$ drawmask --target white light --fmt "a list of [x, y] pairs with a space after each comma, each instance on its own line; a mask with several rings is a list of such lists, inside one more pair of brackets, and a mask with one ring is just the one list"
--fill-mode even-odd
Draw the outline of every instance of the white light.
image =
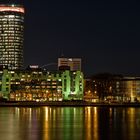
[[29, 67], [35, 69], [40, 67], [37, 65], [30, 65]]
[[72, 58], [67, 59], [70, 61], [72, 61]]
[[74, 95], [75, 93], [76, 92], [72, 92], [70, 93]]
[[9, 15], [9, 18], [14, 18], [16, 16], [12, 15]]

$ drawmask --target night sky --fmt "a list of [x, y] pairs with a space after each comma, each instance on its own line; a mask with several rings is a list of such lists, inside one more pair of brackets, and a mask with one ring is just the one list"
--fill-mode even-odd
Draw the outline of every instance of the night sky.
[[25, 19], [25, 44], [24, 48], [25, 66], [32, 64], [37, 64], [41, 66], [45, 65], [45, 64], [57, 62], [57, 58], [62, 54], [66, 57], [75, 57], [82, 58], [82, 64], [83, 70], [86, 75], [90, 75], [98, 73], [108, 72], [117, 74], [121, 74], [140, 75], [140, 11], [140, 5], [134, 0], [130, 1], [114, 1], [92, 0], [82, 0], [78, 1], [74, 0], [25, 0], [24, 4], [26, 12]]

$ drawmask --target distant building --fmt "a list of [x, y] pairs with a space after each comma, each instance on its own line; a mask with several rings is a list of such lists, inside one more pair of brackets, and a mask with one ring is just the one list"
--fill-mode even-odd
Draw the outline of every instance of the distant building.
[[103, 74], [99, 74], [92, 77], [91, 80], [88, 80], [88, 83], [86, 87], [84, 92], [85, 92], [86, 97], [91, 98], [91, 99], [95, 96], [97, 97], [98, 95], [99, 100], [104, 101], [113, 101], [130, 102], [134, 102], [139, 101], [140, 103], [140, 77], [135, 77], [131, 76], [127, 77], [121, 75]]
[[23, 49], [24, 31], [24, 9], [22, 6], [18, 5], [10, 4], [12, 5], [0, 5], [0, 65], [7, 66], [9, 70], [10, 69], [20, 69], [23, 65]]
[[132, 77], [128, 76], [130, 77], [123, 77], [123, 80], [122, 78], [121, 82], [122, 91], [124, 99], [131, 102], [140, 101], [140, 77]]
[[77, 70], [81, 71], [81, 58], [58, 58], [58, 68], [62, 70], [63, 69], [70, 69], [72, 71], [77, 71]]
[[72, 100], [82, 100], [83, 98], [83, 88], [84, 82], [83, 73], [79, 71], [77, 71], [73, 72], [68, 70], [64, 71], [59, 71], [53, 72], [45, 71], [36, 66], [31, 66], [26, 69], [27, 70], [14, 71], [6, 69], [2, 71], [0, 71], [0, 94], [1, 96], [10, 100], [17, 101], [51, 101]]

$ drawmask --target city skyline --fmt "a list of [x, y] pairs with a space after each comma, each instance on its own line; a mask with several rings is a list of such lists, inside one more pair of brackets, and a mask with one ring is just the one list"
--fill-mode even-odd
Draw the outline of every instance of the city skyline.
[[139, 46], [140, 44], [138, 39], [140, 30], [139, 23], [139, 4], [134, 1], [130, 3], [128, 0], [126, 3], [105, 2], [101, 0], [97, 1], [71, 1], [67, 2], [61, 1], [56, 1], [50, 2], [33, 0], [35, 1], [23, 1], [26, 13], [25, 18], [25, 37], [24, 54], [24, 58], [25, 66], [32, 64], [37, 64], [41, 66], [46, 64], [51, 63], [57, 62], [57, 58], [60, 57], [63, 51], [64, 57], [75, 57], [82, 58], [82, 64], [83, 70], [86, 75], [91, 75], [96, 73], [105, 72], [116, 73], [123, 74], [140, 75], [139, 54], [140, 50]]
[[[8, 3], [8, 7], [0, 6], [0, 140], [57, 140], [116, 140], [120, 139], [127, 140], [138, 140], [140, 136], [140, 74], [139, 55], [140, 49], [139, 34], [140, 30], [139, 5], [135, 0], [127, 3], [111, 1], [107, 2], [103, 0], [90, 0], [70, 1], [62, 0], [58, 1], [20, 0], [1, 0], [0, 5]], [[23, 62], [25, 67], [22, 67]], [[24, 62], [21, 59], [24, 58]]]

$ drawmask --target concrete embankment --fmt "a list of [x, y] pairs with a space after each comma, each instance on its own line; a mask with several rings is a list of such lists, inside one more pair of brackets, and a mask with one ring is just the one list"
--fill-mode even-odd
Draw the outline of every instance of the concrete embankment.
[[59, 107], [61, 106], [65, 107], [67, 106], [76, 107], [80, 106], [78, 107], [82, 106], [80, 107], [84, 106], [82, 107], [86, 106], [101, 107], [140, 107], [140, 103], [95, 103], [80, 101], [63, 101], [61, 102], [0, 102], [0, 107], [33, 107], [48, 106], [55, 106], [55, 107], [59, 106]]

